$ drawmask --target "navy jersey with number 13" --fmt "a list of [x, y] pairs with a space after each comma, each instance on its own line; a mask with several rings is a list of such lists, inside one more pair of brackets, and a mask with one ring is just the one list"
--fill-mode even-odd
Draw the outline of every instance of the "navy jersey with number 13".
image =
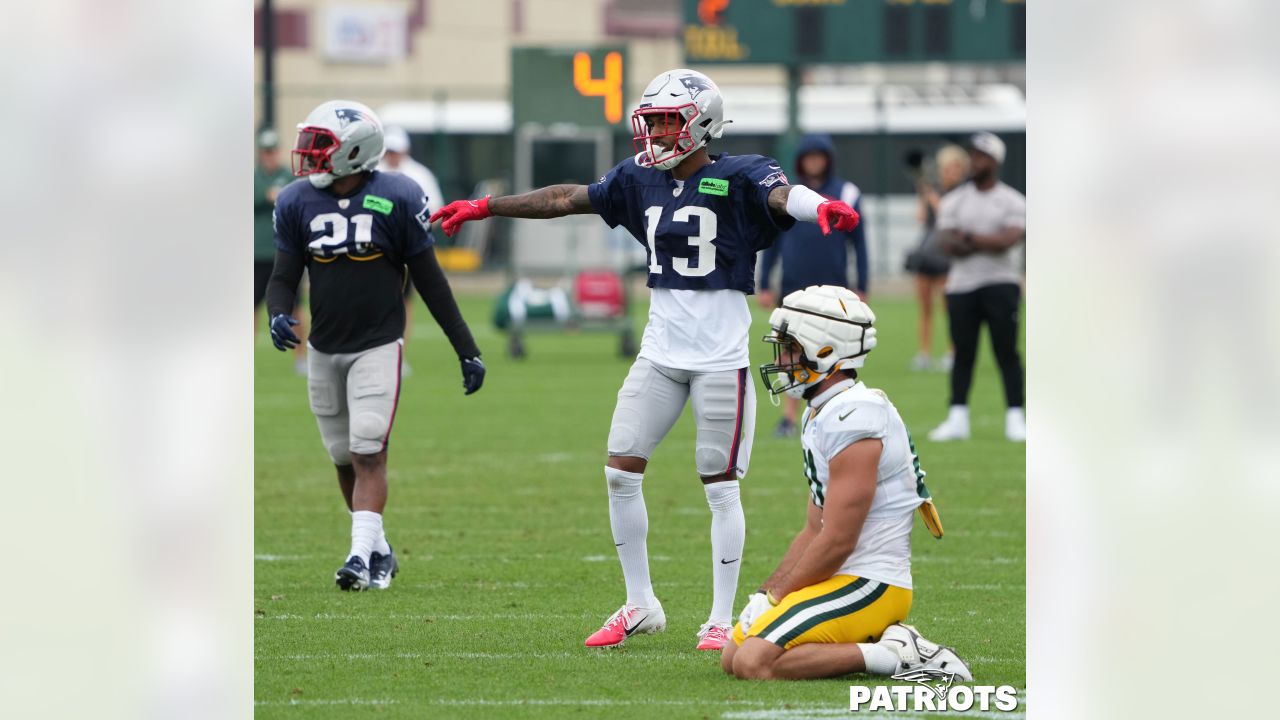
[[768, 207], [768, 193], [775, 187], [787, 184], [787, 178], [775, 160], [759, 155], [732, 156], [720, 154], [711, 156], [712, 162], [699, 169], [680, 187], [669, 172], [642, 167], [631, 157], [619, 164], [597, 182], [588, 186], [589, 198], [597, 214], [612, 227], [623, 225], [647, 250], [649, 270], [648, 287], [675, 290], [736, 290], [745, 294], [754, 294], [756, 253], [772, 245], [779, 232], [794, 225], [792, 217], [774, 217]]

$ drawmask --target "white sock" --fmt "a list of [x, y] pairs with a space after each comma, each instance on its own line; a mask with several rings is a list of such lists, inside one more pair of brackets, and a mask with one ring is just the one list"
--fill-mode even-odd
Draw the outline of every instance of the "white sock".
[[352, 513], [351, 549], [348, 557], [357, 556], [361, 558], [367, 566], [369, 562], [372, 549], [378, 537], [382, 535], [382, 514], [370, 511], [356, 511]]
[[735, 480], [705, 484], [704, 488], [712, 516], [711, 533], [713, 581], [713, 601], [709, 622], [720, 624], [731, 623], [745, 540], [745, 519], [740, 499], [740, 482]]
[[866, 673], [880, 675], [893, 675], [896, 671], [901, 658], [894, 650], [881, 644], [863, 643], [858, 643], [857, 647], [861, 650], [864, 660]]
[[[378, 538], [374, 543], [374, 552], [378, 552], [382, 555], [390, 555], [392, 552], [392, 546], [387, 545], [387, 534], [379, 524], [378, 526]], [[347, 515], [355, 516], [355, 512], [348, 510]]]
[[948, 421], [958, 421], [964, 423], [967, 427], [969, 420], [969, 408], [965, 405], [951, 405], [949, 411]]
[[379, 534], [372, 546], [372, 550], [382, 555], [391, 555], [391, 549], [387, 541], [384, 529], [380, 522], [379, 527]]
[[609, 496], [609, 510], [612, 532], [624, 576], [628, 604], [644, 607], [655, 607], [659, 604], [653, 593], [649, 572], [647, 552], [647, 537], [648, 525], [647, 512], [642, 493], [643, 474], [626, 472], [606, 466], [605, 471]]

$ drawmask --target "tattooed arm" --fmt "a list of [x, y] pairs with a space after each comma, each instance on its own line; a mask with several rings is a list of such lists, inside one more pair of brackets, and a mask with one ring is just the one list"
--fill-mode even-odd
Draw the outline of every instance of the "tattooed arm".
[[771, 214], [775, 217], [781, 218], [789, 216], [787, 209], [787, 202], [792, 186], [788, 185], [781, 185], [772, 189], [768, 195], [768, 206]]
[[[549, 186], [523, 194], [491, 198], [489, 202], [489, 211], [496, 216], [537, 219], [555, 218], [568, 215], [593, 213], [594, 209], [589, 199], [587, 185], [560, 184]], [[785, 209], [785, 198], [783, 204]]]

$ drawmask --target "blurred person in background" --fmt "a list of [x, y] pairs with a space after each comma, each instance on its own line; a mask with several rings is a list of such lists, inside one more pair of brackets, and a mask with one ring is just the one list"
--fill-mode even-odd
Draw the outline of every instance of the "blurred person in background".
[[917, 219], [923, 228], [920, 245], [907, 256], [906, 269], [914, 275], [916, 294], [920, 312], [918, 318], [918, 352], [911, 364], [912, 370], [923, 371], [933, 368], [943, 372], [950, 372], [954, 361], [954, 347], [950, 347], [945, 355], [940, 356], [936, 365], [932, 363], [931, 354], [935, 297], [942, 297], [951, 260], [942, 247], [936, 225], [938, 210], [942, 197], [965, 181], [969, 170], [968, 153], [959, 145], [946, 145], [937, 152], [935, 165], [937, 169], [936, 183], [922, 174], [917, 181], [918, 204]]
[[[277, 134], [273, 129], [265, 128], [259, 132], [257, 139], [258, 159], [254, 174], [254, 331], [256, 336], [259, 317], [258, 308], [262, 305], [272, 270], [275, 254], [273, 239], [273, 215], [276, 199], [281, 189], [293, 181], [292, 173], [280, 163]], [[295, 370], [300, 375], [306, 375], [306, 353], [304, 344], [299, 344], [295, 351]], [[299, 321], [299, 333], [305, 335], [300, 314], [295, 307], [292, 312], [294, 318]]]
[[404, 322], [402, 289], [407, 273], [459, 358], [465, 395], [480, 390], [487, 370], [435, 255], [426, 202], [419, 185], [405, 176], [375, 170], [383, 153], [383, 128], [374, 111], [355, 101], [339, 100], [322, 103], [301, 123], [293, 155], [293, 174], [307, 179], [293, 182], [280, 193], [275, 216], [275, 262], [267, 293], [273, 343], [282, 351], [302, 343], [290, 328], [297, 322], [289, 315], [304, 268], [310, 274], [312, 331], [308, 339], [308, 397], [323, 444], [335, 466], [340, 490], [351, 516], [351, 546], [334, 579], [340, 590], [387, 589], [399, 566], [384, 531], [383, 514], [387, 500], [388, 446], [400, 395]]
[[947, 419], [928, 435], [932, 441], [966, 440], [971, 434], [967, 400], [972, 381], [981, 327], [986, 323], [1002, 379], [1007, 406], [1005, 432], [1009, 441], [1026, 441], [1022, 360], [1017, 349], [1021, 277], [1012, 249], [1025, 240], [1025, 196], [998, 179], [1006, 151], [1004, 143], [996, 135], [984, 132], [972, 136], [970, 151], [971, 180], [944, 196], [939, 206], [937, 226], [943, 248], [953, 259], [945, 288], [951, 337], [955, 348], [955, 361], [951, 374], [951, 405]]
[[[762, 252], [758, 297], [761, 308], [771, 309], [778, 305], [780, 299], [797, 290], [816, 285], [849, 287], [847, 272], [849, 244], [853, 246], [856, 257], [857, 280], [856, 293], [862, 300], [867, 297], [869, 263], [863, 224], [859, 223], [852, 231], [824, 234], [817, 225], [806, 223], [797, 225], [780, 235], [774, 245]], [[825, 134], [810, 134], [802, 138], [796, 152], [795, 168], [801, 183], [825, 197], [844, 202], [861, 215], [860, 190], [854, 183], [837, 176], [835, 169], [835, 146], [830, 136]], [[778, 437], [792, 437], [795, 433], [800, 400], [790, 396], [783, 396], [783, 415], [773, 433]], [[770, 290], [770, 275], [779, 258], [782, 264], [779, 293]]]
[[[443, 206], [443, 198], [441, 189], [433, 173], [425, 166], [418, 162], [410, 155], [411, 143], [409, 135], [403, 128], [396, 126], [387, 126], [384, 135], [385, 153], [378, 169], [384, 172], [396, 172], [407, 176], [415, 181], [425, 194], [428, 209], [432, 215]], [[404, 288], [405, 312], [406, 323], [403, 337], [406, 342], [409, 338], [413, 320], [413, 312], [412, 283], [406, 282]], [[407, 359], [402, 359], [401, 376], [409, 376], [412, 371]]]

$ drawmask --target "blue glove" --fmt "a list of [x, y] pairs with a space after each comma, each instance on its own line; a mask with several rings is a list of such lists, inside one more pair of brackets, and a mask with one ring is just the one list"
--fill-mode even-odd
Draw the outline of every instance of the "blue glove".
[[278, 314], [271, 319], [270, 330], [273, 343], [277, 350], [283, 351], [297, 347], [300, 341], [290, 327], [300, 324], [298, 320], [286, 314]]
[[461, 369], [464, 381], [465, 395], [469, 395], [479, 390], [483, 384], [486, 372], [485, 366], [479, 357], [464, 359], [461, 362]]

